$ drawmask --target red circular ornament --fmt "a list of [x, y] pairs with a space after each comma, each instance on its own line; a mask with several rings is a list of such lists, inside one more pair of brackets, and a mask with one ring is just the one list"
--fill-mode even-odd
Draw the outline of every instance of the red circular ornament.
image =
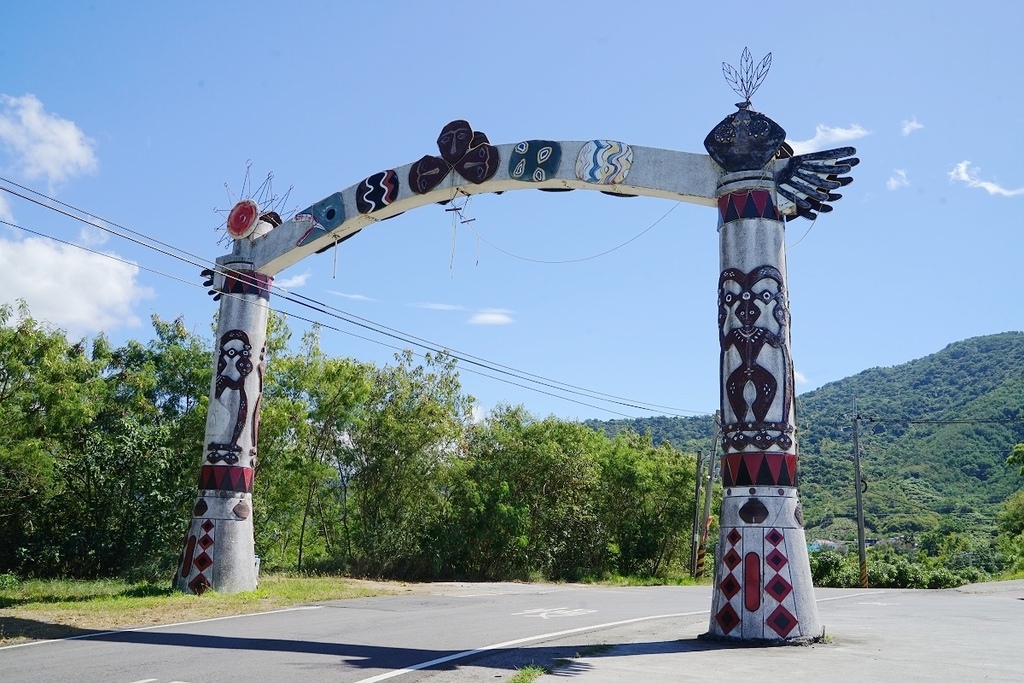
[[254, 201], [247, 199], [239, 202], [233, 207], [229, 214], [227, 221], [227, 231], [230, 236], [235, 239], [243, 239], [253, 232], [258, 222], [259, 212], [258, 206]]

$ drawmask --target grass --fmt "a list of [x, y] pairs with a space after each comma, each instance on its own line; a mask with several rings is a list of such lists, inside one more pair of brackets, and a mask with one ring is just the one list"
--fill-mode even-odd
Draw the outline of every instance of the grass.
[[296, 577], [280, 575], [263, 575], [256, 591], [222, 596], [210, 590], [200, 596], [180, 593], [166, 584], [147, 582], [133, 583], [117, 580], [83, 581], [61, 580], [0, 581], [0, 646], [37, 640], [67, 637], [94, 632], [199, 620], [228, 615], [268, 611], [301, 604], [405, 592], [409, 589], [403, 584], [370, 582], [328, 577]]
[[530, 665], [517, 670], [516, 674], [509, 680], [509, 683], [531, 683], [541, 676], [550, 673], [548, 669], [538, 666]]

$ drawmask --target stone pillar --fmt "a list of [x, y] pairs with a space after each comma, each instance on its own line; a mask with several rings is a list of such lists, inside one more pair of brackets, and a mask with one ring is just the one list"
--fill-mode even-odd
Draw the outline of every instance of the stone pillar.
[[254, 543], [252, 497], [260, 402], [262, 394], [271, 278], [254, 271], [250, 262], [231, 256], [220, 259], [211, 286], [221, 295], [205, 444], [198, 485], [199, 491], [174, 584], [179, 590], [199, 594], [209, 588], [225, 593], [252, 591], [257, 585]]
[[749, 110], [749, 101], [712, 131], [705, 143], [712, 157], [725, 169], [718, 190], [721, 271], [718, 292], [718, 319], [721, 349], [722, 478], [724, 487], [709, 632], [706, 637], [747, 641], [802, 642], [820, 639], [823, 634], [815, 603], [801, 509], [797, 494], [797, 450], [794, 409], [794, 388], [787, 292], [784, 217], [777, 212], [773, 158], [784, 141], [784, 131], [768, 117]]

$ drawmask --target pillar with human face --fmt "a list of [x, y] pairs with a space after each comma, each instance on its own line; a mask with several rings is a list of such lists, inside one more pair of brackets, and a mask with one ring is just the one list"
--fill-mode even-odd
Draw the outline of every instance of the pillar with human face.
[[712, 131], [705, 143], [711, 156], [724, 168], [718, 191], [721, 272], [718, 284], [718, 318], [720, 347], [722, 439], [721, 467], [723, 491], [710, 623], [708, 637], [749, 641], [803, 642], [820, 639], [823, 634], [815, 603], [801, 509], [797, 493], [797, 451], [785, 249], [785, 222], [777, 207], [773, 159], [784, 141], [784, 130], [766, 116], [749, 110], [748, 102]]
[[199, 594], [211, 587], [225, 594], [253, 590], [257, 587], [252, 506], [253, 475], [256, 461], [260, 402], [262, 394], [271, 278], [255, 272], [247, 262], [226, 260], [217, 270], [214, 287], [221, 296], [214, 356], [214, 368], [197, 496], [174, 584], [179, 590]]

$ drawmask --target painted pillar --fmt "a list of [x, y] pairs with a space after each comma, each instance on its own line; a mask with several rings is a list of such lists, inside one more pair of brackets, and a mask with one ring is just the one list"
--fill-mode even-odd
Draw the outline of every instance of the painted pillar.
[[712, 606], [708, 637], [752, 641], [806, 642], [823, 636], [814, 596], [801, 509], [797, 493], [797, 450], [794, 409], [794, 389], [787, 290], [784, 217], [777, 210], [773, 159], [785, 140], [785, 131], [769, 118], [749, 109], [749, 100], [717, 126], [704, 142], [710, 154], [724, 169], [718, 188], [721, 275], [718, 290], [718, 318], [720, 341], [723, 494]]
[[218, 260], [217, 274], [213, 274], [212, 288], [221, 296], [214, 354], [214, 369], [207, 420], [204, 454], [200, 470], [197, 499], [192, 511], [192, 519], [174, 584], [179, 590], [199, 594], [209, 588], [225, 593], [251, 591], [257, 587], [254, 542], [252, 497], [260, 402], [262, 393], [271, 278], [254, 271], [251, 263], [231, 255]]

